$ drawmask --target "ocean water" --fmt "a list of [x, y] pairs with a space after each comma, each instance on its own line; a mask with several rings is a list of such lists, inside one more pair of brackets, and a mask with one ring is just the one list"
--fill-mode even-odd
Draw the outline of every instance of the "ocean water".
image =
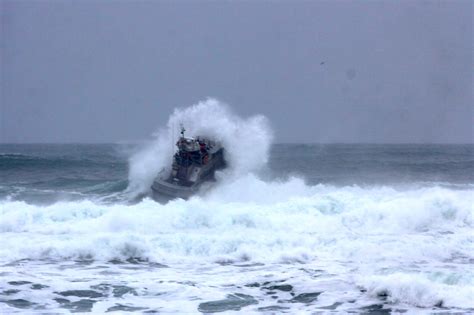
[[[174, 200], [162, 205], [149, 198], [147, 186], [156, 173], [154, 155], [163, 155], [164, 140], [151, 145], [121, 144], [4, 144], [0, 145], [0, 313], [138, 312], [145, 313], [192, 313], [235, 312], [276, 314], [349, 312], [358, 313], [466, 313], [474, 311], [474, 252], [473, 247], [474, 145], [420, 145], [268, 144], [268, 152], [259, 152], [260, 144], [235, 141], [228, 157], [237, 166], [220, 174], [214, 187], [189, 200]], [[255, 164], [244, 160], [249, 156], [261, 162]], [[259, 139], [268, 143], [264, 132]]]

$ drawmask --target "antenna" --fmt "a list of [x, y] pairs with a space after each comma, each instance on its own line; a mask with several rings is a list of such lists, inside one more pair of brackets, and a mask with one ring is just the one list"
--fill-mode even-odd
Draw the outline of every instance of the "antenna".
[[183, 125], [184, 124], [180, 123], [181, 133], [181, 135], [184, 139], [184, 133], [186, 130]]

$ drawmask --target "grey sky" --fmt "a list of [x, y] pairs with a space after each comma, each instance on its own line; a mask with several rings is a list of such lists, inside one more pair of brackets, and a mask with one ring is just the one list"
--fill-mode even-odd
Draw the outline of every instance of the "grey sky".
[[473, 7], [471, 1], [372, 1], [324, 1], [302, 2], [276, 1], [257, 2], [85, 1], [1, 1], [1, 115], [0, 142], [109, 142], [145, 139], [159, 126], [164, 124], [174, 107], [190, 105], [211, 96], [227, 102], [242, 116], [261, 112], [270, 119], [279, 142], [473, 142]]

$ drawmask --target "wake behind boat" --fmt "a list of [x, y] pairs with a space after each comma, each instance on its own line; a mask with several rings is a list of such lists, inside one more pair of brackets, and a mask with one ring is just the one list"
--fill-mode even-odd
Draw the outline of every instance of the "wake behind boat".
[[226, 167], [226, 163], [224, 159], [224, 149], [221, 144], [210, 139], [200, 137], [192, 138], [184, 136], [185, 129], [181, 127], [181, 136], [176, 144], [178, 149], [173, 158], [171, 169], [164, 169], [159, 173], [152, 186], [153, 199], [160, 201], [181, 198], [186, 199], [197, 193], [204, 182], [214, 181], [215, 171]]

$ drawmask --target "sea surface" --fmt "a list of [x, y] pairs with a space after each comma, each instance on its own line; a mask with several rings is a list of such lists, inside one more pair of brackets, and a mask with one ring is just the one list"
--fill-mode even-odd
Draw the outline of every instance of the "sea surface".
[[139, 149], [137, 144], [1, 144], [0, 150], [0, 313], [30, 313], [53, 314], [75, 312], [206, 313], [223, 312], [266, 313], [362, 313], [366, 314], [429, 313], [474, 313], [474, 249], [473, 245], [474, 181], [474, 145], [277, 144], [272, 146], [266, 164], [258, 170], [233, 174], [221, 173], [213, 187], [190, 200], [174, 200], [162, 205], [154, 201], [146, 194], [133, 194], [130, 189], [130, 159]]

